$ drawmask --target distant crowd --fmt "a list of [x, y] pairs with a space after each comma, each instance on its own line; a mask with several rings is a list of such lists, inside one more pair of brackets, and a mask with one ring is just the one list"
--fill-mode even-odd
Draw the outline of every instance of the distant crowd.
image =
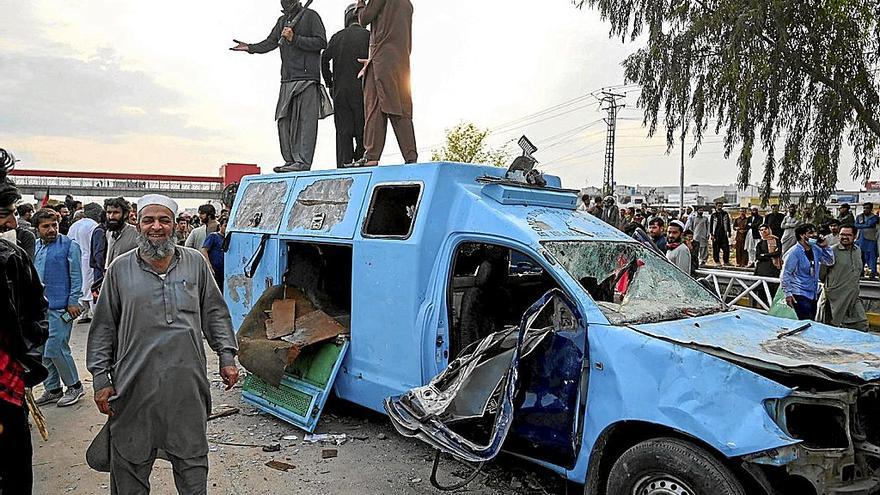
[[[807, 206], [789, 205], [785, 214], [775, 204], [763, 215], [758, 207], [740, 208], [737, 216], [731, 216], [720, 202], [710, 206], [687, 206], [684, 211], [669, 211], [658, 206], [643, 208], [617, 206], [612, 196], [590, 198], [584, 195], [580, 208], [654, 249], [687, 274], [694, 276], [699, 268], [708, 265], [710, 246], [714, 265], [753, 269], [753, 275], [774, 279], [779, 278], [782, 295], [799, 319], [815, 319], [836, 325], [868, 330], [867, 316], [859, 297], [860, 279], [876, 280], [878, 256], [878, 218], [871, 203], [865, 203], [861, 213], [854, 215], [849, 204], [841, 203], [836, 216], [824, 206]], [[731, 265], [731, 250], [735, 260]]]

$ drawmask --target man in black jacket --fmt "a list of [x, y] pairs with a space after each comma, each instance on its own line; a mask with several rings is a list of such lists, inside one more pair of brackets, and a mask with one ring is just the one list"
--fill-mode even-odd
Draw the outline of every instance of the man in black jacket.
[[771, 212], [765, 216], [764, 225], [767, 225], [773, 235], [778, 239], [782, 239], [783, 233], [782, 223], [786, 215], [779, 211], [779, 204], [775, 204], [771, 206]]
[[[730, 239], [732, 229], [730, 215], [723, 209], [723, 203], [716, 203], [716, 210], [710, 217], [710, 232], [713, 250], [713, 260], [716, 265], [725, 266], [730, 264]], [[723, 258], [718, 257], [720, 253], [723, 253]]]
[[[38, 348], [44, 344], [48, 335], [46, 316], [47, 303], [36, 271], [29, 257], [15, 243], [14, 230], [8, 230], [13, 236], [0, 235], [0, 285], [0, 318], [4, 323], [0, 328], [0, 493], [28, 494], [32, 493], [32, 447], [25, 402], [25, 387], [33, 386], [45, 379], [47, 371], [40, 363], [40, 355]], [[5, 180], [5, 172], [0, 172], [0, 223], [5, 224], [14, 214], [15, 202], [21, 198], [15, 187]]]
[[[230, 50], [263, 54], [280, 47], [282, 63], [281, 72], [281, 87], [275, 115], [278, 127], [281, 153], [285, 161], [285, 165], [274, 168], [275, 172], [285, 172], [310, 170], [314, 156], [317, 138], [318, 122], [321, 105], [320, 98], [320, 52], [327, 46], [326, 31], [319, 14], [309, 8], [304, 10], [299, 0], [281, 0], [283, 14], [278, 20], [267, 38], [262, 42], [250, 44], [234, 40], [237, 45]], [[291, 28], [290, 24], [302, 11], [302, 16], [297, 24]]]
[[367, 59], [369, 55], [370, 32], [358, 24], [356, 4], [352, 4], [345, 9], [345, 29], [338, 32], [331, 38], [327, 48], [322, 55], [322, 71], [324, 80], [330, 91], [334, 102], [336, 134], [337, 166], [341, 167], [363, 157], [365, 149], [363, 140], [365, 119], [364, 110], [364, 98], [362, 82], [357, 77], [362, 65], [357, 59]]

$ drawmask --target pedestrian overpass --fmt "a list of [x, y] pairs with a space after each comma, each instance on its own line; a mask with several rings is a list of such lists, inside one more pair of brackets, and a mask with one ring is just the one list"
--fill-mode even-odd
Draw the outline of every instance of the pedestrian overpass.
[[75, 197], [138, 197], [148, 194], [162, 194], [179, 199], [221, 199], [221, 194], [226, 186], [238, 183], [244, 175], [260, 174], [259, 166], [250, 164], [227, 163], [220, 167], [220, 174], [213, 177], [207, 176], [141, 174], [24, 169], [16, 168], [10, 174], [24, 197], [32, 196], [39, 200], [47, 194], [58, 196], [71, 195]]

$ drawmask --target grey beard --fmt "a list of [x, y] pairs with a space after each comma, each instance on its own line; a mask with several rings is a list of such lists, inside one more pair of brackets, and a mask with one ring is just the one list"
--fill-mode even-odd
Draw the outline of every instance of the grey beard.
[[141, 232], [138, 233], [137, 241], [140, 253], [144, 256], [150, 259], [157, 260], [165, 259], [174, 254], [176, 248], [175, 233], [165, 240], [157, 244], [150, 240], [146, 235]]

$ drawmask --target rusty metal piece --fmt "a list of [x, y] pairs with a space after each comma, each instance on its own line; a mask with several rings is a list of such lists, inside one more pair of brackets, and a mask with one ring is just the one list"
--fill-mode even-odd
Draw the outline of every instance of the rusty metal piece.
[[207, 421], [209, 421], [229, 416], [236, 414], [240, 412], [239, 408], [229, 406], [227, 407], [213, 412], [208, 416]]
[[296, 467], [294, 465], [279, 461], [268, 461], [265, 465], [268, 467], [284, 472], [286, 472], [291, 469], [293, 469]]
[[271, 317], [266, 320], [266, 335], [269, 340], [273, 340], [287, 336], [293, 333], [295, 329], [296, 309], [296, 303], [295, 299], [285, 299], [281, 300], [275, 300], [272, 304]]
[[310, 345], [331, 340], [342, 334], [348, 333], [348, 330], [331, 317], [321, 310], [317, 310], [296, 319], [295, 325], [296, 329], [294, 333], [281, 339], [293, 345], [288, 356], [292, 356], [291, 362], [296, 359], [303, 348]]
[[337, 449], [323, 449], [322, 452], [322, 459], [328, 459], [337, 457], [338, 453]]

